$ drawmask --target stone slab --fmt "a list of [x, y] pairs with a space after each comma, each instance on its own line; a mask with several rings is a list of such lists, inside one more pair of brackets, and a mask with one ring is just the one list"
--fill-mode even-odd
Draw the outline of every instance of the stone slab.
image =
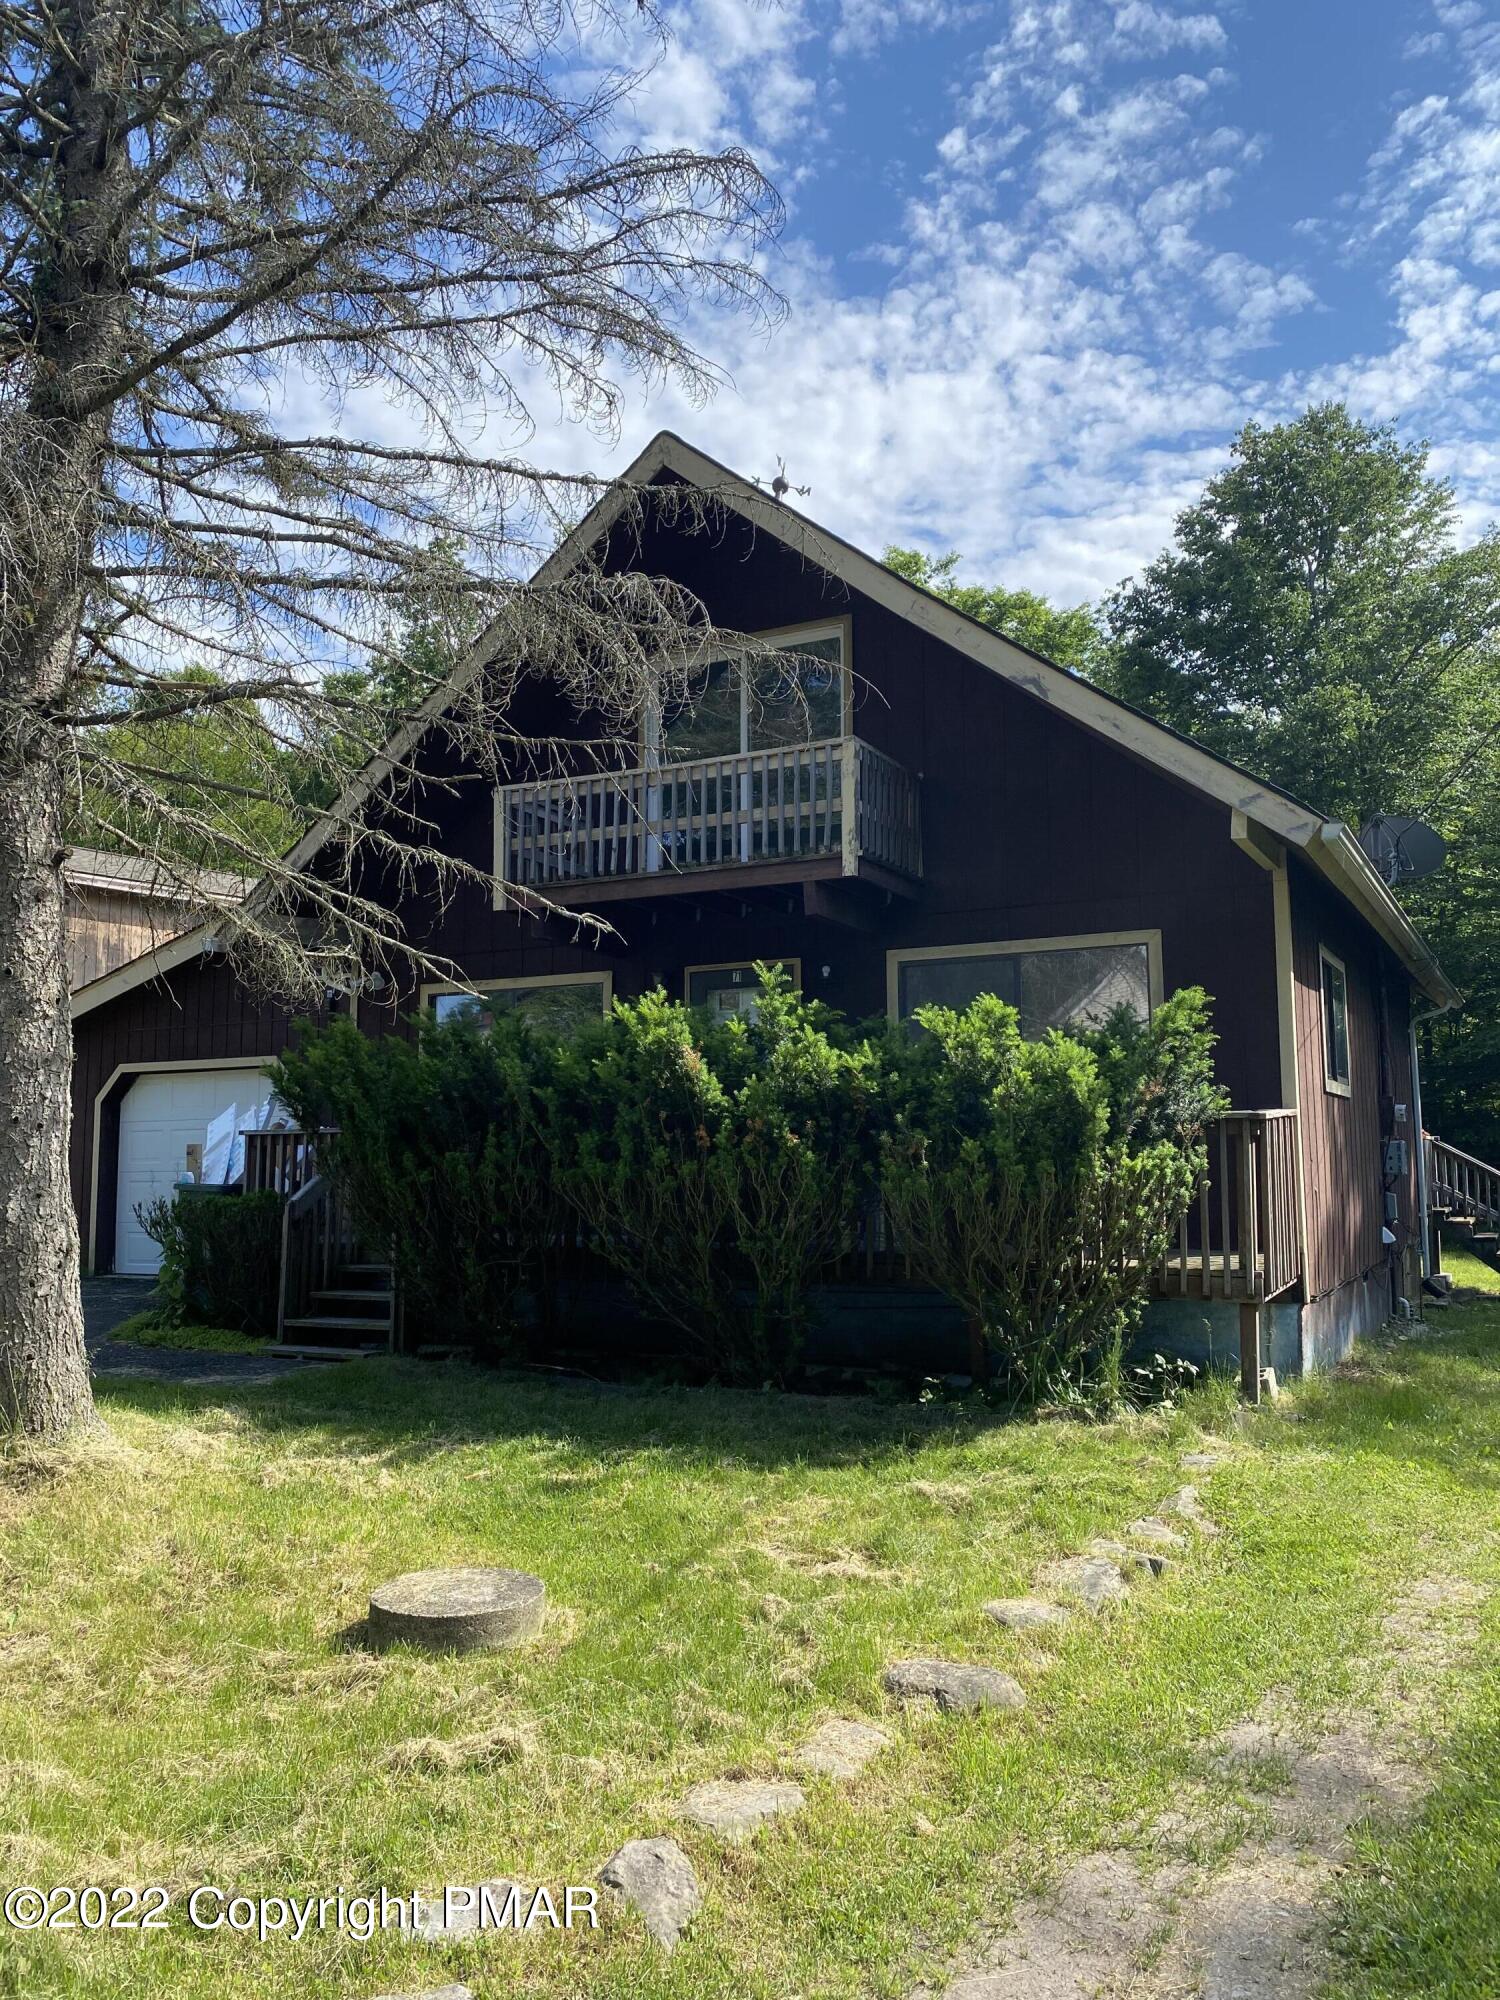
[[720, 1780], [692, 1786], [679, 1807], [680, 1814], [734, 1844], [742, 1844], [773, 1819], [801, 1810], [806, 1798], [799, 1786], [788, 1782], [748, 1780]]
[[1065, 1607], [1040, 1598], [1028, 1596], [987, 1601], [982, 1608], [985, 1614], [998, 1624], [1008, 1629], [1027, 1631], [1057, 1628], [1069, 1623], [1072, 1613]]
[[1110, 1604], [1123, 1600], [1129, 1594], [1117, 1560], [1096, 1554], [1062, 1559], [1047, 1566], [1040, 1574], [1039, 1580], [1044, 1587], [1093, 1614], [1099, 1614]]
[[833, 1719], [820, 1726], [801, 1747], [796, 1760], [804, 1771], [836, 1779], [852, 1779], [858, 1776], [869, 1761], [890, 1745], [890, 1737], [876, 1726], [849, 1719]]
[[969, 1714], [992, 1708], [1019, 1709], [1025, 1705], [1025, 1692], [1014, 1678], [989, 1667], [932, 1660], [907, 1660], [889, 1664], [882, 1673], [882, 1683], [888, 1693], [902, 1701], [929, 1701], [946, 1714]]
[[670, 1952], [702, 1904], [702, 1894], [688, 1855], [669, 1837], [636, 1838], [624, 1844], [605, 1864], [598, 1877], [603, 1887], [639, 1914], [650, 1937]]

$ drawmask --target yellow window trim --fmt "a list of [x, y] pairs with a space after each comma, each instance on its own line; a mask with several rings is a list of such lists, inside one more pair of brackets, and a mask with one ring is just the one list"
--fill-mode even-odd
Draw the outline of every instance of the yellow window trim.
[[[737, 970], [750, 971], [755, 961], [735, 960], [689, 965], [684, 968], [682, 990], [684, 1004], [691, 1004], [691, 979], [694, 974]], [[800, 957], [779, 957], [762, 959], [760, 962], [778, 966], [790, 973], [795, 988], [800, 991], [802, 987], [802, 962]]]
[[[1346, 1098], [1352, 1097], [1352, 1041], [1349, 1018], [1349, 984], [1346, 962], [1319, 943], [1319, 981], [1318, 998], [1321, 1033], [1321, 1062], [1325, 1094]], [[1345, 1051], [1350, 1073], [1349, 1078], [1339, 1079], [1332, 1074], [1329, 1067], [1329, 1024], [1327, 1012], [1326, 984], [1323, 969], [1326, 964], [1336, 967], [1343, 985], [1345, 1008]]]
[[887, 951], [887, 1011], [890, 1021], [899, 1021], [899, 976], [903, 965], [927, 961], [1010, 955], [1117, 945], [1144, 946], [1147, 952], [1149, 1002], [1153, 1011], [1162, 1004], [1164, 996], [1162, 968], [1161, 930], [1157, 928], [1131, 931], [1121, 931], [898, 949]]

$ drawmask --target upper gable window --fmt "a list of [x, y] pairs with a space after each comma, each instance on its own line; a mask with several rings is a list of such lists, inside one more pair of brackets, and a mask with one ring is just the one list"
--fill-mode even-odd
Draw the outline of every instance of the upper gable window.
[[698, 677], [689, 701], [671, 706], [662, 717], [657, 738], [662, 762], [682, 763], [841, 738], [846, 732], [846, 622], [795, 629], [777, 636], [777, 653], [752, 659], [730, 656], [710, 662]]
[[1346, 968], [1343, 962], [1324, 948], [1320, 948], [1325, 1089], [1337, 1094], [1350, 1095], [1351, 1075]]

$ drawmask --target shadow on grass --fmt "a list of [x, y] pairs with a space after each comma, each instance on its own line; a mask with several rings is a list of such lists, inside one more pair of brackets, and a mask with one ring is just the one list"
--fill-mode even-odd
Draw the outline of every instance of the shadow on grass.
[[908, 1458], [930, 1448], [964, 1442], [985, 1429], [1013, 1421], [1003, 1412], [848, 1396], [818, 1396], [699, 1387], [598, 1383], [569, 1377], [406, 1360], [382, 1359], [317, 1368], [269, 1384], [192, 1384], [131, 1377], [100, 1378], [95, 1387], [102, 1408], [128, 1408], [147, 1414], [188, 1414], [229, 1402], [249, 1425], [268, 1435], [312, 1428], [335, 1434], [342, 1448], [385, 1451], [401, 1463], [466, 1445], [521, 1439], [549, 1439], [606, 1460], [653, 1449], [672, 1454], [686, 1467], [732, 1463], [770, 1470], [796, 1463], [832, 1466]]

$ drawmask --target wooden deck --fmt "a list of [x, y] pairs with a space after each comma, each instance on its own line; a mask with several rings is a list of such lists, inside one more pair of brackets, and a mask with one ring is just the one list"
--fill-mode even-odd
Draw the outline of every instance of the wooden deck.
[[831, 873], [851, 878], [870, 868], [913, 882], [922, 874], [917, 780], [897, 762], [853, 736], [692, 762], [572, 776], [499, 789], [496, 810], [496, 875], [504, 882], [549, 893], [577, 884], [634, 883], [645, 893], [658, 882], [700, 871], [767, 871], [794, 876], [801, 865], [833, 863]]

